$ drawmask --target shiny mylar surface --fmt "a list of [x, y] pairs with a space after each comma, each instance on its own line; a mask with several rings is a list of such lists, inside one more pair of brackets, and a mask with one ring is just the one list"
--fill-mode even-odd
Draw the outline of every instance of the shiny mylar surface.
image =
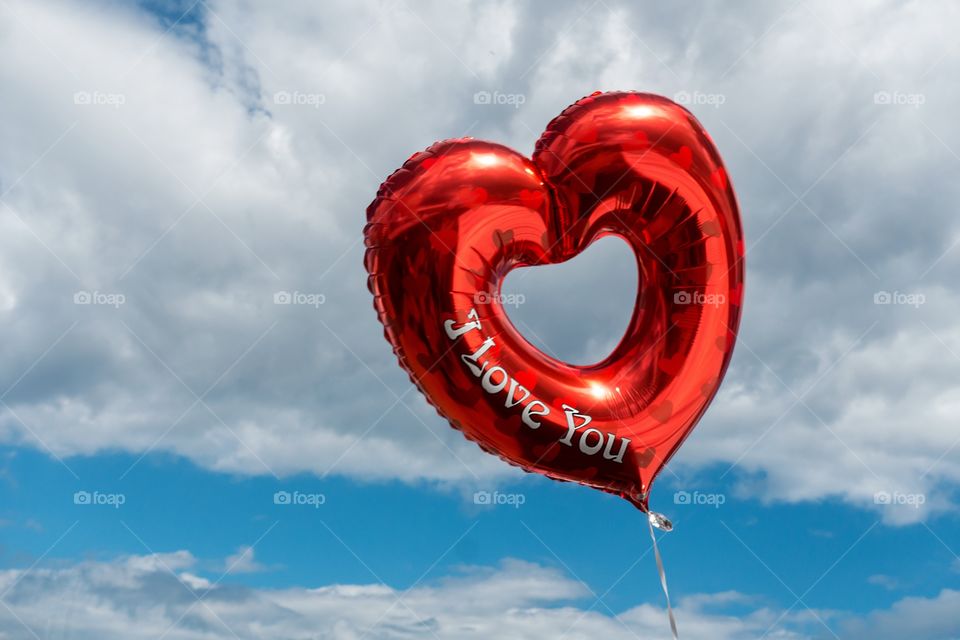
[[[578, 101], [549, 124], [530, 159], [500, 144], [470, 139], [442, 141], [415, 155], [385, 181], [367, 212], [365, 261], [375, 308], [402, 366], [442, 416], [485, 449], [529, 471], [618, 493], [646, 511], [650, 484], [700, 418], [716, 392], [731, 357], [739, 321], [743, 286], [743, 240], [736, 200], [718, 152], [692, 114], [663, 97], [629, 92], [594, 94]], [[567, 261], [603, 235], [620, 235], [636, 252], [640, 284], [633, 315], [621, 343], [604, 361], [584, 368], [560, 362], [532, 346], [511, 324], [498, 300], [501, 282], [511, 269]]]

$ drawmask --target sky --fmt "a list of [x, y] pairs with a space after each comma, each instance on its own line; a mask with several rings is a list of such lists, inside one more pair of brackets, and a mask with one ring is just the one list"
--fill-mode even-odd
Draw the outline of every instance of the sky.
[[[657, 534], [682, 639], [960, 638], [960, 290], [951, 276], [960, 270], [960, 134], [956, 3], [804, 0], [738, 3], [425, 1], [316, 2], [0, 0], [0, 638], [339, 639], [372, 638], [671, 638], [646, 519], [619, 497], [519, 472], [466, 440], [434, 412], [398, 366], [372, 308], [363, 263], [364, 212], [383, 178], [435, 140], [471, 135], [530, 153], [544, 126], [570, 103], [596, 90], [637, 90], [669, 96], [691, 110], [715, 139], [739, 199], [747, 247], [746, 295], [740, 335], [728, 374], [703, 420], [654, 484], [650, 507], [674, 520], [674, 532]], [[531, 343], [570, 363], [599, 361], [614, 348], [627, 325], [638, 285], [634, 259], [624, 242], [601, 240], [569, 263], [513, 272], [504, 283], [510, 318]]]

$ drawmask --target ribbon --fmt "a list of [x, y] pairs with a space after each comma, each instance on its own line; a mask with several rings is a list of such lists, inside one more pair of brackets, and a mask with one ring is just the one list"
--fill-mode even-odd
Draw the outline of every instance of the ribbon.
[[658, 546], [656, 536], [654, 531], [654, 527], [662, 530], [668, 532], [672, 530], [673, 526], [669, 519], [661, 514], [650, 511], [648, 514], [648, 521], [649, 529], [655, 555], [656, 562], [661, 584], [666, 600], [666, 605], [671, 629], [674, 640], [679, 640], [679, 637], [674, 613], [672, 609], [663, 561]]

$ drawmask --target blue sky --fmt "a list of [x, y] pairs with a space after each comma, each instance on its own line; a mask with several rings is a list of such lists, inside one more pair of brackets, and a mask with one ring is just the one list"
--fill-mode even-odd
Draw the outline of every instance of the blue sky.
[[[500, 492], [523, 494], [523, 505], [475, 506], [472, 496], [453, 490], [396, 483], [363, 483], [303, 476], [275, 480], [208, 473], [182, 461], [160, 457], [144, 461], [122, 481], [117, 480], [136, 459], [112, 454], [69, 461], [80, 482], [58, 463], [38, 453], [6, 450], [4, 476], [6, 483], [4, 566], [27, 567], [72, 526], [76, 528], [57, 545], [49, 561], [191, 549], [211, 579], [224, 573], [224, 558], [257, 541], [255, 556], [264, 570], [227, 577], [228, 583], [272, 587], [368, 582], [378, 576], [392, 586], [407, 588], [430, 568], [433, 579], [450, 574], [463, 565], [494, 565], [504, 558], [520, 558], [572, 572], [599, 594], [614, 586], [604, 601], [617, 611], [641, 600], [656, 601], [660, 596], [645, 520], [624, 501], [583, 488], [532, 477], [497, 486]], [[714, 481], [725, 470], [711, 467], [698, 474], [697, 492], [724, 494], [728, 501], [718, 507], [673, 505], [673, 492], [692, 485], [665, 478], [656, 487], [654, 501], [673, 517], [677, 529], [661, 538], [673, 595], [731, 590], [760, 595], [786, 607], [815, 582], [815, 588], [803, 599], [810, 607], [827, 609], [842, 601], [845, 609], [862, 613], [889, 606], [904, 593], [933, 596], [942, 588], [960, 588], [956, 559], [937, 537], [955, 541], [959, 527], [955, 516], [940, 517], [923, 525], [891, 527], [881, 525], [876, 515], [830, 502], [799, 506], [767, 505], [734, 497], [734, 484]], [[127, 502], [118, 508], [73, 505], [76, 489], [123, 494]], [[273, 494], [282, 490], [324, 495], [321, 507], [274, 505]], [[871, 575], [891, 577], [890, 584], [870, 584]], [[465, 533], [463, 541], [441, 557]]]
[[[224, 559], [258, 540], [254, 555], [264, 570], [227, 577], [229, 583], [269, 587], [368, 582], [376, 576], [399, 589], [412, 585], [432, 566], [428, 580], [450, 574], [463, 565], [494, 565], [504, 558], [520, 558], [572, 572], [599, 594], [614, 586], [603, 600], [616, 610], [661, 597], [645, 522], [630, 504], [585, 488], [531, 477], [496, 487], [505, 494], [523, 494], [523, 505], [475, 506], [472, 495], [444, 488], [393, 483], [359, 483], [338, 478], [322, 480], [311, 476], [246, 478], [205, 472], [185, 462], [160, 456], [140, 463], [123, 481], [117, 480], [136, 459], [116, 454], [70, 460], [79, 482], [63, 466], [39, 453], [5, 450], [6, 479], [4, 566], [27, 567], [74, 525], [47, 560], [54, 561], [190, 549], [212, 579], [224, 573]], [[677, 529], [661, 538], [673, 595], [730, 590], [762, 595], [776, 605], [789, 606], [815, 582], [816, 586], [803, 600], [809, 607], [828, 609], [842, 601], [844, 609], [862, 613], [889, 606], [904, 594], [932, 596], [944, 588], [960, 588], [958, 561], [940, 540], [955, 541], [960, 531], [956, 516], [943, 516], [921, 525], [884, 527], [875, 514], [845, 507], [832, 501], [794, 506], [772, 505], [735, 497], [735, 484], [715, 481], [725, 469], [708, 467], [697, 474], [695, 485], [663, 477], [655, 489], [654, 503], [673, 518]], [[673, 505], [673, 492], [696, 486], [697, 492], [723, 494], [727, 501], [718, 507]], [[76, 489], [123, 494], [127, 502], [118, 508], [73, 505]], [[321, 507], [274, 505], [273, 493], [286, 490], [325, 496]], [[871, 576], [888, 576], [890, 583], [870, 584]], [[442, 554], [464, 534], [464, 539], [441, 558]]]
[[[747, 291], [741, 336], [726, 381], [704, 419], [654, 486], [651, 506], [672, 518], [676, 530], [659, 537], [682, 638], [960, 638], [960, 523], [957, 506], [960, 477], [960, 297], [952, 275], [960, 268], [960, 152], [955, 110], [960, 54], [943, 46], [960, 10], [952, 3], [774, 2], [725, 8], [706, 1], [682, 7], [651, 2], [467, 3], [455, 12], [441, 2], [330, 3], [78, 2], [0, 3], [0, 330], [0, 638], [263, 638], [670, 637], [644, 516], [618, 497], [521, 473], [463, 439], [409, 386], [375, 320], [362, 266], [364, 211], [380, 181], [414, 152], [441, 138], [473, 134], [528, 152], [545, 124], [569, 103], [596, 89], [638, 88], [682, 100], [706, 126], [723, 154], [741, 204], [748, 249]], [[523, 297], [509, 317], [534, 344], [570, 362], [597, 361], [612, 349], [626, 325], [637, 284], [626, 245], [606, 239], [567, 264], [510, 275], [503, 290]], [[478, 90], [524, 96], [520, 106], [475, 104]], [[323, 295], [317, 306], [274, 304], [281, 290]], [[494, 494], [507, 504], [477, 505], [476, 492]], [[315, 504], [276, 504], [276, 493], [300, 497]]]

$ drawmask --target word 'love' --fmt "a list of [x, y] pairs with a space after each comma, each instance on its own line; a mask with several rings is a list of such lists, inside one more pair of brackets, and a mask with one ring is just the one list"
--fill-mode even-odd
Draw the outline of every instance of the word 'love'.
[[[482, 358], [496, 343], [494, 337], [486, 337], [480, 346], [471, 353], [460, 355], [461, 360], [473, 376], [479, 379], [482, 390], [491, 395], [504, 393], [504, 408], [520, 410], [520, 421], [530, 429], [536, 430], [543, 424], [537, 418], [549, 415], [552, 409], [543, 401], [532, 397], [531, 391], [522, 385], [502, 367]], [[602, 457], [621, 464], [630, 440], [618, 437], [611, 433], [604, 433], [595, 428], [585, 428], [592, 422], [592, 417], [567, 404], [563, 404], [562, 409], [566, 419], [567, 432], [558, 442], [573, 448], [576, 435], [578, 449], [585, 455], [596, 455], [602, 451]], [[472, 308], [467, 314], [468, 321], [459, 327], [453, 319], [444, 320], [443, 327], [448, 338], [453, 341], [472, 331], [483, 331], [477, 311]], [[615, 454], [613, 450], [617, 439], [620, 443], [619, 449]]]

